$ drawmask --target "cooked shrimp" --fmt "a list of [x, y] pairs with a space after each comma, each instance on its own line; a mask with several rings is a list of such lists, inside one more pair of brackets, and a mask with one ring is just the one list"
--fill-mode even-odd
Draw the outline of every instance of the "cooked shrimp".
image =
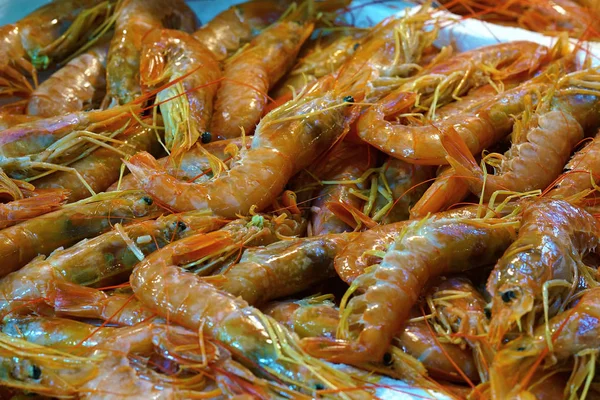
[[209, 50], [187, 33], [173, 30], [163, 30], [155, 29], [146, 35], [142, 41], [140, 68], [140, 79], [143, 88], [151, 90], [165, 88], [157, 93], [156, 101], [159, 105], [165, 125], [165, 144], [175, 158], [183, 151], [190, 149], [202, 135], [208, 131], [213, 108], [213, 101], [221, 74], [220, 66]]
[[252, 305], [262, 304], [267, 301], [297, 293], [309, 288], [318, 282], [335, 276], [333, 265], [334, 258], [356, 234], [351, 233], [325, 235], [282, 241], [260, 248], [254, 248], [246, 250], [239, 262], [227, 270], [218, 286], [222, 290], [240, 297]]
[[314, 193], [314, 200], [311, 206], [311, 235], [317, 236], [323, 234], [347, 232], [352, 230], [354, 221], [338, 216], [340, 208], [361, 209], [364, 201], [359, 197], [351, 194], [360, 188], [355, 182], [368, 170], [375, 166], [376, 156], [367, 146], [356, 145], [345, 141], [335, 147], [323, 162], [323, 166], [318, 166], [311, 172], [325, 182], [322, 188]]
[[[129, 103], [141, 95], [140, 80], [140, 67], [142, 40], [147, 33], [154, 29], [160, 29], [164, 27], [183, 30], [189, 32], [193, 31], [195, 27], [195, 15], [183, 0], [173, 0], [167, 4], [161, 0], [125, 0], [119, 6], [114, 35], [111, 42], [108, 53], [106, 70], [107, 74], [107, 92], [104, 104], [111, 107], [117, 105]], [[174, 26], [165, 26], [168, 21], [175, 21]]]
[[[303, 346], [309, 353], [347, 363], [359, 363], [367, 361], [381, 361], [391, 341], [408, 317], [409, 310], [416, 302], [420, 292], [431, 278], [444, 274], [459, 272], [493, 262], [510, 244], [513, 234], [512, 229], [501, 224], [496, 226], [470, 219], [434, 218], [409, 223], [388, 249], [380, 263], [371, 266], [352, 282], [341, 303], [342, 317], [338, 334], [339, 340], [314, 339], [303, 339]], [[361, 293], [348, 300], [356, 291]]]
[[470, 192], [467, 184], [463, 178], [450, 167], [444, 169], [439, 173], [431, 186], [429, 186], [420, 198], [410, 210], [410, 219], [416, 219], [425, 217], [429, 214], [444, 211], [453, 205], [465, 199]]
[[27, 106], [27, 114], [42, 117], [49, 117], [62, 115], [98, 107], [105, 93], [105, 71], [108, 43], [101, 43], [73, 59], [47, 79], [39, 86], [32, 93]]
[[[0, 95], [28, 95], [34, 90], [27, 77], [31, 77], [37, 85], [37, 73], [36, 68], [45, 68], [52, 63], [62, 60], [78, 48], [89, 39], [88, 35], [104, 21], [115, 9], [109, 1], [97, 0], [56, 0], [39, 8], [14, 24], [10, 24], [0, 27], [0, 39], [3, 44], [0, 53]], [[71, 25], [65, 32], [65, 25]]]
[[[527, 332], [533, 331], [533, 320], [542, 307], [547, 318], [561, 309], [563, 304], [578, 286], [595, 285], [595, 271], [590, 272], [581, 260], [588, 253], [595, 252], [600, 244], [600, 222], [585, 211], [562, 200], [540, 199], [528, 205], [524, 206], [522, 220], [517, 240], [511, 245], [497, 263], [488, 280], [487, 289], [492, 297], [492, 317], [490, 325], [489, 340], [496, 345], [500, 344], [504, 336], [516, 323]], [[545, 307], [544, 297], [549, 302]]]
[[[326, 365], [302, 353], [289, 354], [289, 337], [284, 328], [258, 311], [243, 300], [217, 289], [207, 282], [177, 267], [177, 264], [185, 264], [188, 260], [200, 258], [232, 243], [230, 236], [222, 232], [216, 232], [206, 235], [196, 235], [174, 243], [150, 255], [135, 268], [130, 279], [131, 286], [138, 299], [161, 315], [190, 329], [199, 330], [239, 352], [254, 366], [260, 367], [262, 372], [269, 375], [281, 377], [283, 381], [303, 391], [314, 394], [315, 388], [332, 387], [350, 384], [344, 374], [334, 373]], [[313, 375], [309, 366], [314, 366], [319, 365], [319, 377]], [[200, 296], [190, 295], [190, 292], [204, 294]]]
[[[532, 336], [524, 336], [510, 342], [496, 354], [491, 371], [491, 379], [492, 399], [502, 399], [529, 391], [533, 391], [530, 387], [532, 381], [531, 376], [535, 371], [541, 361], [545, 359], [545, 365], [551, 366], [557, 363], [562, 363], [574, 357], [585, 361], [582, 366], [581, 370], [574, 368], [570, 383], [584, 382], [587, 374], [594, 372], [593, 368], [588, 368], [586, 364], [595, 362], [600, 344], [599, 340], [600, 296], [600, 289], [596, 287], [585, 292], [575, 307], [563, 312], [549, 320], [547, 325], [541, 325], [536, 328]], [[565, 394], [574, 395], [579, 389], [579, 384], [567, 385]], [[574, 379], [579, 374], [584, 376], [580, 379]], [[551, 348], [548, 340], [549, 336], [551, 341]]]
[[[495, 168], [496, 174], [487, 174], [476, 162], [468, 148], [457, 134], [450, 129], [442, 138], [442, 144], [449, 154], [447, 158], [457, 173], [465, 177], [471, 191], [487, 200], [498, 190], [522, 192], [545, 188], [558, 177], [576, 144], [582, 139], [585, 128], [596, 127], [596, 123], [600, 123], [600, 119], [594, 116], [590, 117], [590, 110], [598, 109], [600, 105], [600, 93], [596, 95], [587, 94], [584, 99], [578, 92], [586, 90], [586, 82], [579, 80], [579, 86], [559, 88], [555, 97], [552, 90], [538, 106], [536, 110], [526, 109], [522, 117], [515, 126], [511, 138], [512, 144], [510, 150], [503, 155], [492, 153], [483, 158]], [[595, 72], [590, 75], [584, 72], [584, 79], [590, 79], [590, 83], [595, 81]], [[573, 76], [581, 77], [582, 72], [575, 72]], [[569, 74], [563, 80], [570, 81]], [[566, 93], [561, 95], [561, 90]]]
[[276, 21], [292, 2], [288, 1], [254, 0], [232, 6], [218, 15], [195, 32], [193, 36], [209, 49], [219, 62], [230, 56], [247, 43], [263, 29]]
[[3, 261], [0, 275], [4, 276], [20, 268], [40, 254], [47, 255], [61, 246], [69, 246], [84, 238], [92, 237], [116, 224], [143, 217], [149, 217], [157, 214], [157, 207], [148, 195], [140, 191], [130, 191], [100, 195], [69, 206], [64, 206], [58, 210], [23, 222], [19, 224], [0, 231], [0, 257]]
[[[403, 221], [397, 223], [381, 225], [361, 233], [358, 238], [350, 242], [342, 252], [335, 258], [335, 267], [337, 272], [341, 279], [350, 284], [359, 276], [364, 273], [365, 269], [372, 265], [378, 256], [394, 243], [395, 240], [412, 221]], [[458, 219], [473, 218], [477, 215], [477, 207], [466, 207], [445, 212], [433, 215], [431, 218], [454, 218]]]
[[[212, 169], [211, 160], [208, 155], [212, 155], [227, 164], [240, 149], [245, 144], [248, 149], [251, 141], [251, 137], [246, 139], [240, 138], [210, 142], [202, 146], [195, 146], [175, 159], [169, 156], [164, 157], [157, 160], [166, 170], [169, 174], [179, 179], [197, 183], [209, 180], [214, 175]], [[128, 174], [118, 181], [114, 182], [107, 190], [108, 191], [138, 189], [139, 187], [134, 175]]]
[[35, 217], [37, 217], [55, 210], [65, 203], [69, 195], [69, 191], [58, 189], [56, 190], [40, 190], [36, 196], [27, 198], [19, 199], [6, 203], [0, 204], [0, 229], [6, 228]]
[[[70, 302], [70, 309], [73, 313], [78, 304], [90, 306], [103, 295], [80, 287], [78, 296], [70, 296], [59, 290], [59, 285], [65, 282], [76, 285], [97, 287], [121, 283], [129, 274], [133, 267], [140, 259], [174, 240], [188, 236], [192, 233], [215, 230], [224, 225], [226, 221], [203, 215], [200, 211], [185, 214], [164, 216], [157, 219], [128, 225], [124, 227], [118, 226], [114, 229], [90, 239], [82, 241], [68, 248], [55, 251], [45, 259], [36, 259], [0, 280], [0, 312], [4, 314], [17, 312], [22, 313], [32, 309], [41, 312], [49, 308], [56, 310], [67, 307], [65, 303]], [[117, 222], [118, 209], [112, 209], [113, 224]], [[102, 229], [96, 229], [96, 233], [106, 230], [107, 226]], [[90, 204], [98, 209], [99, 204]], [[47, 223], [54, 224], [51, 218]], [[95, 224], [103, 222], [100, 218]], [[95, 306], [107, 306], [103, 303]], [[69, 288], [74, 291], [76, 286]], [[113, 298], [109, 303], [114, 304]]]
[[266, 92], [291, 68], [301, 46], [312, 32], [314, 25], [310, 23], [299, 23], [292, 21], [282, 21], [266, 29], [238, 54], [226, 61], [224, 69], [224, 79], [219, 88], [215, 105], [215, 110], [210, 129], [211, 133], [220, 138], [229, 138], [238, 137], [241, 131], [248, 133], [253, 132], [262, 114], [267, 102]]
[[566, 199], [572, 196], [580, 194], [585, 194], [594, 188], [592, 182], [597, 183], [600, 181], [600, 134], [597, 134], [584, 148], [577, 152], [565, 166], [565, 172], [556, 180], [556, 184], [546, 193], [547, 197], [559, 198]]
[[[156, 134], [152, 128], [136, 124], [123, 133], [113, 138], [119, 142], [112, 148], [100, 147], [81, 159], [69, 164], [69, 170], [57, 171], [34, 181], [36, 187], [43, 188], [63, 188], [70, 191], [69, 202], [77, 201], [90, 196], [90, 189], [94, 192], [103, 192], [119, 177], [122, 157], [134, 154], [138, 151], [148, 151], [154, 154], [160, 154], [161, 148]], [[71, 171], [76, 171], [76, 174]]]

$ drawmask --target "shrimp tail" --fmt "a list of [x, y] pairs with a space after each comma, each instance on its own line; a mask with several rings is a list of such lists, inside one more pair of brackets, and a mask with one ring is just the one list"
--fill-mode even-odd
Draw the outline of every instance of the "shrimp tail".
[[71, 315], [76, 314], [81, 316], [81, 311], [91, 311], [96, 309], [102, 302], [105, 298], [105, 294], [101, 291], [61, 280], [58, 280], [51, 285], [49, 295], [49, 299], [53, 304], [55, 312]]
[[325, 204], [325, 207], [330, 211], [338, 218], [351, 227], [355, 229], [358, 226], [358, 222], [370, 229], [378, 225], [375, 221], [353, 206], [340, 201], [330, 201]]
[[207, 234], [201, 234], [189, 237], [182, 241], [181, 245], [175, 247], [173, 255], [173, 262], [180, 265], [199, 260], [205, 257], [209, 257], [225, 248], [234, 244], [234, 241], [228, 233], [223, 231], [215, 231]]
[[18, 223], [50, 212], [55, 210], [65, 203], [71, 191], [60, 189], [53, 189], [51, 190], [46, 190], [40, 194], [32, 197], [13, 201], [9, 203], [0, 205], [0, 230]]
[[465, 142], [454, 129], [450, 129], [441, 136], [441, 143], [447, 153], [446, 159], [455, 170], [458, 176], [462, 176], [468, 179], [475, 179], [483, 182], [484, 177], [481, 169]]

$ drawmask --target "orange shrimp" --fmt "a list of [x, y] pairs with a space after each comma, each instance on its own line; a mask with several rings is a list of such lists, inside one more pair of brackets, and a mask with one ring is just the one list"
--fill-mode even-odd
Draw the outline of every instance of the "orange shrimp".
[[[82, 287], [78, 289], [76, 285], [97, 287], [121, 283], [123, 278], [127, 278], [132, 268], [140, 259], [174, 240], [188, 236], [193, 233], [215, 230], [224, 225], [226, 221], [212, 217], [208, 217], [198, 212], [165, 216], [154, 220], [135, 223], [122, 227], [118, 224], [114, 229], [64, 249], [55, 251], [45, 259], [36, 259], [0, 280], [0, 313], [5, 314], [17, 312], [21, 314], [30, 310], [41, 312], [66, 308], [73, 312], [77, 309], [83, 309], [91, 313], [90, 305], [119, 310], [114, 297], [107, 301], [108, 305], [97, 299], [104, 297], [101, 293]], [[107, 229], [96, 229], [97, 233]], [[119, 211], [113, 208], [114, 214]], [[60, 290], [66, 286], [68, 290]], [[80, 293], [75, 297], [75, 291]], [[67, 245], [71, 243], [62, 241]]]
[[[109, 1], [99, 0], [56, 0], [49, 4], [44, 5], [17, 22], [0, 27], [0, 40], [3, 44], [0, 50], [0, 95], [17, 96], [28, 95], [34, 90], [28, 79], [29, 75], [37, 86], [37, 68], [44, 68], [57, 61], [61, 61], [82, 45], [82, 40], [87, 41], [88, 35], [112, 13], [114, 7]], [[69, 29], [64, 30], [65, 25], [70, 25]]]
[[314, 25], [310, 23], [299, 23], [291, 21], [282, 21], [266, 29], [238, 54], [228, 60], [225, 64], [224, 79], [219, 88], [215, 105], [215, 111], [211, 124], [211, 132], [220, 138], [230, 138], [239, 136], [241, 131], [251, 133], [260, 119], [267, 101], [266, 92], [291, 68], [301, 46], [312, 32]]
[[121, 223], [138, 218], [149, 217], [157, 214], [158, 210], [151, 198], [142, 191], [130, 191], [116, 193], [102, 194], [68, 206], [64, 206], [58, 210], [23, 222], [19, 224], [0, 231], [0, 257], [3, 261], [0, 276], [4, 276], [20, 268], [40, 254], [47, 255], [59, 247], [71, 245], [82, 239], [95, 236], [117, 223]]
[[[386, 250], [412, 221], [404, 221], [391, 224], [381, 225], [361, 233], [358, 238], [350, 242], [342, 252], [335, 258], [335, 267], [338, 274], [342, 280], [350, 284], [368, 268], [378, 258], [378, 254]], [[477, 207], [466, 207], [445, 212], [433, 215], [431, 218], [453, 218], [460, 219], [477, 217]]]
[[[534, 391], [530, 387], [532, 382], [531, 376], [539, 366], [551, 366], [558, 363], [563, 363], [574, 357], [588, 362], [579, 364], [583, 369], [574, 368], [570, 382], [565, 391], [565, 395], [574, 395], [579, 389], [579, 385], [585, 381], [585, 376], [594, 370], [585, 365], [590, 362], [595, 363], [597, 355], [597, 350], [600, 345], [598, 332], [600, 315], [600, 291], [597, 287], [585, 292], [575, 307], [559, 314], [549, 320], [547, 325], [541, 325], [536, 328], [532, 336], [524, 336], [508, 343], [503, 349], [496, 353], [491, 371], [491, 387], [493, 399], [505, 399], [529, 391]], [[582, 374], [583, 378], [573, 379]], [[540, 372], [545, 372], [542, 368]], [[542, 361], [546, 362], [540, 365]]]
[[317, 236], [322, 234], [347, 232], [353, 230], [347, 221], [338, 217], [336, 212], [337, 208], [345, 206], [358, 209], [362, 206], [363, 200], [356, 196], [352, 196], [352, 191], [357, 190], [358, 186], [353, 181], [357, 180], [370, 168], [374, 166], [375, 160], [375, 154], [371, 154], [368, 146], [355, 145], [345, 141], [335, 147], [321, 165], [311, 172], [317, 175], [323, 181], [333, 181], [325, 185], [314, 194], [315, 199], [311, 206], [311, 235]]
[[517, 240], [512, 244], [498, 261], [488, 280], [487, 289], [492, 297], [492, 318], [490, 324], [489, 341], [495, 345], [499, 345], [505, 335], [515, 324], [519, 324], [527, 332], [531, 332], [535, 316], [544, 305], [544, 297], [552, 306], [544, 307], [545, 316], [552, 316], [574, 292], [578, 285], [595, 285], [595, 270], [591, 275], [581, 260], [588, 253], [595, 252], [600, 242], [600, 222], [585, 211], [562, 200], [540, 199], [524, 206], [522, 219]]
[[27, 114], [42, 117], [58, 116], [88, 109], [99, 108], [100, 102], [104, 96], [105, 86], [105, 71], [108, 43], [102, 43], [81, 54], [70, 61], [46, 80], [33, 91], [27, 105]]
[[40, 190], [38, 194], [33, 197], [18, 199], [6, 203], [0, 204], [0, 229], [6, 228], [35, 217], [54, 211], [64, 204], [69, 196], [69, 191], [57, 189], [59, 190]]
[[[195, 27], [195, 15], [183, 0], [171, 0], [168, 5], [162, 0], [125, 0], [120, 5], [118, 10], [114, 36], [111, 41], [108, 53], [106, 69], [107, 77], [107, 92], [103, 105], [112, 106], [129, 103], [141, 95], [140, 78], [140, 67], [142, 40], [149, 31], [165, 27], [192, 32]], [[165, 26], [168, 21], [175, 21], [174, 26]]]
[[142, 42], [140, 69], [140, 79], [144, 89], [161, 89], [166, 84], [166, 88], [157, 93], [156, 101], [159, 105], [166, 129], [165, 144], [174, 157], [182, 152], [191, 148], [202, 134], [207, 133], [213, 111], [213, 98], [217, 90], [217, 83], [221, 75], [220, 67], [209, 50], [187, 33], [173, 30], [163, 30], [155, 29], [146, 35]]
[[273, 1], [269, 0], [253, 0], [232, 6], [218, 15], [195, 32], [194, 37], [209, 49], [218, 61], [222, 61], [234, 53], [245, 44], [251, 41], [253, 37], [259, 33], [265, 28], [276, 21], [286, 10], [292, 1], [284, 0]]
[[154, 154], [160, 154], [161, 149], [156, 134], [152, 128], [141, 125], [134, 125], [126, 132], [115, 137], [119, 144], [111, 148], [101, 147], [95, 150], [88, 155], [70, 164], [67, 170], [57, 171], [34, 181], [36, 188], [62, 188], [70, 191], [69, 202], [77, 201], [90, 196], [90, 188], [93, 193], [104, 192], [119, 176], [122, 157], [134, 154], [138, 151], [148, 151]]
[[[201, 278], [184, 271], [177, 266], [210, 254], [232, 243], [230, 235], [223, 232], [215, 232], [205, 235], [195, 235], [173, 243], [147, 257], [135, 267], [130, 279], [131, 286], [137, 298], [149, 307], [170, 320], [195, 331], [201, 331], [231, 348], [234, 353], [243, 355], [252, 366], [262, 368], [262, 373], [281, 378], [288, 384], [302, 391], [315, 394], [315, 390], [323, 387], [335, 389], [339, 385], [352, 384], [331, 371], [326, 365], [317, 361], [302, 353], [289, 354], [287, 350], [291, 343], [287, 342], [289, 337], [284, 328], [241, 299], [219, 290]], [[319, 363], [319, 377], [313, 374], [309, 366], [316, 367], [315, 363]], [[204, 294], [200, 296], [190, 295], [190, 292]]]
[[[482, 196], [486, 201], [498, 190], [522, 192], [545, 188], [560, 174], [574, 147], [583, 137], [584, 129], [597, 126], [600, 121], [593, 113], [600, 105], [600, 95], [587, 95], [583, 100], [578, 90], [586, 90], [586, 83], [583, 79], [595, 80], [596, 73], [582, 72], [578, 71], [571, 76], [583, 77], [578, 86], [559, 88], [555, 97], [552, 90], [542, 102], [537, 106], [537, 110], [527, 110], [513, 131], [511, 148], [504, 156], [494, 153], [485, 156], [483, 160], [490, 161], [496, 171], [493, 175], [482, 170], [473, 157], [469, 149], [455, 132], [448, 130], [442, 138], [442, 144], [448, 152], [448, 160], [457, 173], [465, 177], [472, 193]], [[564, 79], [570, 81], [569, 74]], [[566, 93], [561, 96], [561, 90]]]
[[[409, 223], [386, 251], [380, 264], [372, 265], [354, 280], [342, 300], [339, 340], [317, 339], [304, 339], [302, 345], [309, 353], [335, 361], [347, 363], [359, 363], [367, 361], [380, 361], [391, 341], [408, 317], [410, 309], [416, 302], [420, 292], [430, 279], [440, 275], [459, 272], [492, 262], [509, 246], [513, 236], [512, 229], [501, 224], [496, 226], [470, 219], [434, 218]], [[360, 293], [349, 300], [356, 291]]]
[[469, 187], [463, 178], [451, 168], [444, 168], [437, 176], [432, 185], [426, 189], [424, 193], [410, 210], [410, 219], [416, 219], [425, 217], [429, 214], [444, 211], [453, 205], [465, 199], [470, 192]]
[[[195, 146], [184, 153], [176, 160], [169, 156], [158, 159], [159, 164], [165, 168], [169, 174], [181, 180], [185, 180], [193, 182], [203, 182], [208, 180], [215, 174], [212, 170], [211, 160], [208, 155], [214, 156], [229, 166], [228, 162], [233, 158], [233, 154], [240, 151], [241, 147], [245, 144], [247, 149], [250, 147], [251, 137], [246, 139], [240, 138], [211, 142], [202, 146]], [[118, 181], [114, 182], [106, 191], [138, 189], [139, 187], [134, 175], [128, 174]]]
[[260, 248], [254, 248], [246, 250], [239, 262], [228, 269], [223, 276], [223, 281], [218, 284], [220, 289], [242, 298], [252, 305], [262, 304], [270, 300], [283, 297], [300, 292], [311, 287], [316, 283], [336, 275], [333, 266], [333, 259], [351, 239], [355, 238], [357, 234], [350, 233], [331, 234], [308, 238], [304, 238], [282, 241]]
[[37, 120], [40, 119], [34, 116], [17, 114], [4, 113], [0, 113], [0, 131], [6, 130], [20, 124]]
[[565, 199], [575, 195], [588, 192], [594, 188], [591, 182], [598, 183], [600, 180], [600, 134], [597, 134], [584, 148], [577, 152], [565, 166], [565, 173], [558, 178], [555, 185], [544, 195], [548, 197], [559, 198]]

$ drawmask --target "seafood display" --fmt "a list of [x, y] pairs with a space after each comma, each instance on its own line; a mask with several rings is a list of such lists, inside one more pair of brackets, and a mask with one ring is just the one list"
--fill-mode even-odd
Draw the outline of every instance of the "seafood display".
[[[181, 0], [48, 0], [48, 4], [0, 28], [0, 399], [48, 398], [105, 399], [460, 399], [471, 400], [600, 399], [600, 200], [600, 69], [594, 41], [600, 40], [600, 3], [590, 0], [451, 0], [419, 2], [399, 13], [395, 4], [374, 3], [387, 17], [371, 20], [368, 3], [356, 0], [258, 0], [210, 3], [220, 12], [210, 19], [192, 2]], [[447, 32], [464, 17], [484, 26], [509, 25], [532, 36], [483, 46], [464, 46]]]

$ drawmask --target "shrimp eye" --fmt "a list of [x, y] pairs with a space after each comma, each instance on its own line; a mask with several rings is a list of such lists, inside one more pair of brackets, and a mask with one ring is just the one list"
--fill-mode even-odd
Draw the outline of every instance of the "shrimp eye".
[[503, 302], [508, 303], [514, 299], [518, 298], [517, 297], [516, 293], [514, 291], [510, 290], [509, 290], [507, 291], [506, 291], [501, 294], [501, 300], [502, 298]]
[[202, 133], [201, 138], [201, 142], [204, 144], [210, 143], [212, 139], [212, 135], [210, 132], [206, 131]]
[[153, 200], [149, 197], [143, 197], [142, 199], [147, 205], [151, 205], [153, 204]]
[[353, 49], [355, 52], [358, 48], [359, 46], [360, 48], [360, 42], [359, 44], [358, 42], [354, 44]]
[[491, 319], [491, 312], [490, 305], [486, 305], [485, 309], [484, 307], [484, 312], [485, 316], [487, 319]]
[[521, 346], [517, 348], [517, 351], [521, 352], [526, 350], [526, 347], [522, 346]]
[[322, 384], [320, 383], [316, 383], [318, 384], [315, 384], [315, 390], [324, 390], [325, 388], [326, 387]]
[[383, 357], [383, 363], [385, 366], [389, 366], [393, 365], [393, 359], [392, 355], [388, 352], [386, 352]]
[[351, 97], [349, 94], [349, 96], [345, 96], [343, 99], [344, 102], [350, 103], [354, 103], [355, 101], [355, 100], [352, 95]]
[[33, 365], [31, 369], [31, 373], [30, 377], [34, 380], [36, 380], [40, 379], [42, 372], [40, 368], [38, 366], [34, 365]]
[[178, 221], [177, 223], [177, 227], [181, 233], [182, 232], [187, 228], [187, 226], [184, 222], [180, 221]]

